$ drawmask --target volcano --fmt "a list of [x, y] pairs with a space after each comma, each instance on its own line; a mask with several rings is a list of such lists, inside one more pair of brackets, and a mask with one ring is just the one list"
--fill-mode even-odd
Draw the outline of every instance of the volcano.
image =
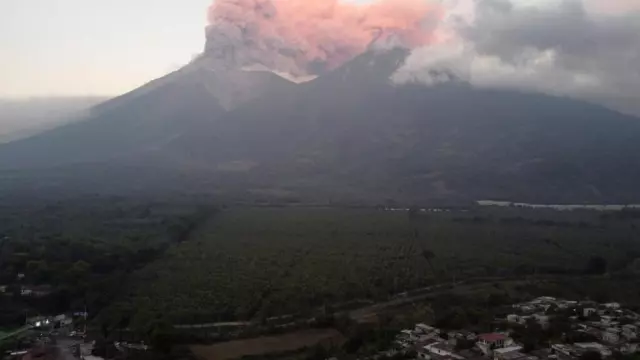
[[0, 147], [0, 189], [5, 192], [96, 193], [211, 194], [220, 198], [248, 201], [379, 203], [394, 201], [410, 204], [438, 203], [461, 203], [484, 199], [497, 199], [557, 203], [627, 203], [640, 201], [640, 167], [640, 120], [585, 102], [540, 94], [474, 88], [446, 73], [434, 74], [443, 80], [432, 86], [393, 83], [388, 79], [402, 65], [409, 51], [403, 49], [369, 50], [341, 66], [310, 81], [298, 83], [272, 72], [230, 66], [204, 56], [178, 71], [113, 100], [99, 105], [88, 119]]

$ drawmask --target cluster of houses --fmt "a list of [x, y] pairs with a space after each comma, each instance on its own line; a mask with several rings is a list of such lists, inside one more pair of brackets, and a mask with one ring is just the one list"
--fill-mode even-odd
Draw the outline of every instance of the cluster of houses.
[[590, 341], [571, 344], [554, 344], [550, 347], [560, 360], [571, 359], [578, 357], [587, 351], [599, 352], [602, 358], [610, 357], [616, 352], [624, 355], [638, 352], [640, 340], [638, 333], [640, 326], [640, 315], [633, 311], [624, 308], [617, 302], [599, 304], [593, 301], [572, 301], [557, 299], [550, 297], [541, 297], [527, 303], [514, 305], [515, 313], [506, 317], [508, 321], [523, 324], [532, 319], [546, 329], [549, 325], [549, 321], [555, 313], [562, 312], [569, 315], [569, 320], [571, 324], [571, 331]]
[[582, 335], [579, 342], [572, 342], [565, 334], [558, 340], [539, 349], [526, 348], [511, 337], [511, 330], [479, 334], [467, 331], [446, 331], [424, 324], [417, 324], [414, 329], [403, 330], [396, 338], [396, 345], [401, 353], [417, 353], [416, 358], [426, 360], [580, 360], [587, 353], [598, 353], [602, 359], [612, 358], [616, 355], [627, 355], [640, 352], [639, 344], [640, 315], [632, 311], [623, 308], [617, 303], [600, 304], [590, 301], [571, 301], [547, 297], [540, 297], [529, 302], [512, 305], [513, 313], [497, 320], [497, 324], [503, 324], [505, 329], [518, 325], [529, 326], [534, 322], [544, 329], [549, 327], [555, 316], [565, 316], [569, 323], [571, 333]]

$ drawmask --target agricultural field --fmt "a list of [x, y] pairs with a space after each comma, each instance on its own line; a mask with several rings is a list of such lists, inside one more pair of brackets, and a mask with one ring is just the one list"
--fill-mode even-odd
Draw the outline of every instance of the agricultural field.
[[254, 356], [264, 354], [289, 352], [306, 348], [310, 348], [319, 344], [326, 346], [334, 346], [341, 345], [345, 339], [337, 330], [331, 329], [309, 329], [281, 335], [260, 337], [251, 339], [233, 341], [210, 345], [195, 345], [191, 347], [192, 352], [200, 359], [222, 360], [243, 358], [245, 356]]
[[357, 299], [383, 301], [401, 292], [432, 285], [481, 277], [531, 276], [545, 274], [564, 276], [627, 270], [640, 255], [640, 234], [636, 214], [605, 214], [591, 211], [561, 213], [549, 210], [499, 209], [475, 209], [446, 212], [390, 211], [379, 209], [282, 208], [233, 208], [222, 211], [198, 228], [188, 240], [174, 245], [157, 260], [137, 273], [128, 294], [116, 306], [132, 315], [132, 324], [143, 324], [159, 317], [170, 323], [192, 324], [217, 321], [258, 320], [285, 314], [303, 317], [319, 308], [328, 310]]

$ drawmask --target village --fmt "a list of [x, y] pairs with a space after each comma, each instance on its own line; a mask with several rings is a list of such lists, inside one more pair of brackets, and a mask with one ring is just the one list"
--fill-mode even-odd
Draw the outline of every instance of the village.
[[[512, 304], [511, 313], [494, 320], [495, 332], [477, 333], [465, 330], [448, 331], [420, 323], [415, 325], [415, 328], [402, 330], [396, 337], [393, 348], [377, 355], [373, 359], [393, 358], [402, 359], [447, 360], [574, 360], [623, 359], [630, 358], [640, 350], [638, 332], [640, 328], [640, 315], [614, 302], [601, 304], [591, 301], [575, 301], [558, 299], [545, 296], [524, 303]], [[553, 327], [562, 334], [559, 338], [542, 341], [542, 334]]]

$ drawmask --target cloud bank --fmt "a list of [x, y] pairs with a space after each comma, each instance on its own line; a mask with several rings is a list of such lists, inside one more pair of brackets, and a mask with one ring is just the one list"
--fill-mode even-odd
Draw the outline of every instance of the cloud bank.
[[440, 81], [433, 75], [445, 69], [476, 86], [519, 89], [589, 99], [640, 99], [640, 0], [549, 0], [545, 2], [535, 2], [522, 0], [449, 1], [450, 14], [441, 24], [439, 30], [444, 40], [435, 45], [416, 48], [393, 79], [398, 82], [422, 82], [430, 84]]

